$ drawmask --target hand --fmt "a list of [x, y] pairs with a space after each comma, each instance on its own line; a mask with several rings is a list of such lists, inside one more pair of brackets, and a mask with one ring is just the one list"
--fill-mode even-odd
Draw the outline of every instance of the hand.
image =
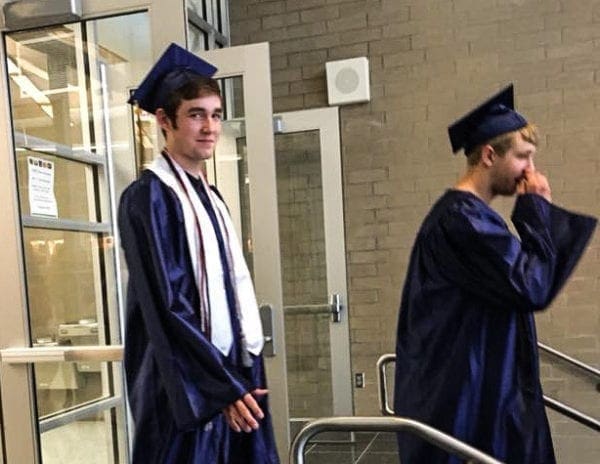
[[264, 419], [264, 414], [254, 397], [260, 397], [267, 394], [269, 390], [263, 389], [254, 389], [251, 393], [247, 393], [241, 398], [237, 400], [233, 403], [225, 407], [222, 411], [228, 424], [234, 431], [239, 432], [244, 431], [248, 433], [259, 428], [259, 424], [257, 419]]
[[551, 191], [547, 177], [535, 170], [528, 169], [524, 171], [522, 178], [518, 181], [517, 188], [517, 193], [521, 194], [528, 193], [538, 194], [544, 197], [547, 201], [551, 202]]

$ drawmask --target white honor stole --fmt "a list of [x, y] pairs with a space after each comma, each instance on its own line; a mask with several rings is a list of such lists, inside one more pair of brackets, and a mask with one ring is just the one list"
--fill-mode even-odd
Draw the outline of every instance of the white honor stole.
[[[187, 242], [196, 282], [201, 282], [203, 276], [206, 282], [205, 288], [199, 288], [201, 301], [209, 302], [209, 306], [211, 342], [225, 355], [229, 354], [233, 341], [233, 335], [228, 304], [223, 277], [223, 271], [217, 238], [210, 218], [190, 180], [181, 166], [171, 158], [170, 159], [189, 195], [185, 192], [164, 156], [158, 156], [148, 168], [156, 174], [162, 182], [168, 186], [176, 193], [183, 211]], [[233, 309], [240, 319], [241, 330], [245, 339], [245, 347], [251, 354], [258, 355], [264, 346], [264, 338], [255, 294], [250, 274], [236, 233], [225, 204], [212, 190], [201, 175], [206, 192], [215, 211], [225, 244], [230, 256], [231, 278], [238, 307]], [[200, 239], [203, 243], [205, 263], [199, 263]], [[196, 217], [201, 231], [201, 237], [198, 233]]]

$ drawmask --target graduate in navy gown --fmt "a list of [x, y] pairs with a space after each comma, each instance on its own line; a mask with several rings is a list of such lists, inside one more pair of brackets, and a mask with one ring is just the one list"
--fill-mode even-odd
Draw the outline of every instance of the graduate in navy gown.
[[262, 355], [263, 335], [251, 278], [227, 209], [218, 194], [208, 186], [203, 174], [203, 163], [212, 156], [221, 131], [222, 101], [218, 83], [211, 77], [217, 69], [173, 43], [158, 61], [129, 101], [154, 114], [165, 137], [165, 149], [122, 195], [119, 208], [119, 226], [129, 272], [124, 360], [129, 402], [135, 426], [132, 462], [136, 464], [270, 464], [279, 463], [268, 408]]
[[[397, 334], [394, 414], [418, 420], [437, 428], [509, 464], [553, 464], [555, 460], [539, 377], [538, 355], [534, 313], [548, 307], [572, 272], [584, 251], [596, 224], [595, 218], [570, 212], [553, 204], [548, 180], [533, 167], [538, 138], [537, 131], [513, 107], [513, 87], [509, 86], [450, 127], [449, 131], [453, 152], [464, 150], [467, 157], [467, 172], [456, 186], [446, 191], [434, 205], [419, 230], [412, 253], [402, 296]], [[404, 433], [397, 435], [401, 464], [449, 464], [463, 461], [415, 437]], [[511, 218], [519, 237], [512, 234], [502, 217], [489, 206], [494, 197], [517, 195]]]

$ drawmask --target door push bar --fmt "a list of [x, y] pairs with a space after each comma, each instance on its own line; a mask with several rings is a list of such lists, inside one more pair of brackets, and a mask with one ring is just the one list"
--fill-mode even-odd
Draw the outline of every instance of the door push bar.
[[330, 303], [320, 304], [288, 305], [282, 307], [287, 314], [331, 314], [332, 322], [337, 323], [341, 322], [343, 306], [341, 296], [335, 293], [330, 295]]
[[0, 359], [2, 363], [13, 364], [25, 364], [45, 362], [78, 362], [87, 361], [110, 362], [118, 362], [123, 360], [123, 345], [95, 345], [85, 346], [68, 346], [7, 348], [0, 350]]

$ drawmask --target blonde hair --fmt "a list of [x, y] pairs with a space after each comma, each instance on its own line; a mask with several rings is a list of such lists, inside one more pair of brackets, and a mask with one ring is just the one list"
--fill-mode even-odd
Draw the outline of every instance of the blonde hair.
[[539, 142], [539, 133], [537, 127], [532, 124], [527, 124], [527, 125], [515, 131], [505, 133], [499, 135], [484, 143], [477, 146], [468, 153], [466, 154], [469, 167], [477, 164], [481, 158], [482, 148], [486, 145], [490, 145], [499, 156], [503, 156], [513, 145], [517, 133], [519, 133], [525, 141], [537, 146]]

